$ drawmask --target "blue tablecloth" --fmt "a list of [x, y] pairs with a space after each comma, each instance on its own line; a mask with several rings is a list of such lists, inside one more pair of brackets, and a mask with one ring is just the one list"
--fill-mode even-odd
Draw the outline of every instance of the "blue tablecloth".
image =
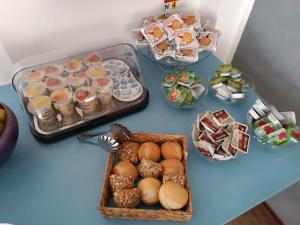
[[[131, 131], [146, 131], [144, 132], [186, 134], [189, 139], [189, 155], [188, 159], [189, 177], [192, 190], [193, 208], [192, 220], [187, 224], [204, 225], [215, 225], [225, 223], [270, 197], [299, 180], [300, 176], [300, 152], [296, 145], [275, 150], [251, 140], [249, 155], [240, 154], [236, 160], [220, 163], [213, 163], [203, 158], [195, 151], [190, 138], [191, 126], [197, 114], [209, 110], [225, 108], [239, 121], [245, 123], [245, 116], [247, 111], [256, 99], [256, 94], [251, 91], [248, 99], [244, 103], [235, 105], [227, 105], [209, 95], [201, 101], [197, 108], [190, 110], [181, 110], [173, 108], [165, 103], [159, 86], [164, 73], [157, 64], [139, 55], [139, 60], [144, 77], [144, 81], [150, 93], [150, 102], [148, 107], [144, 110], [118, 120], [118, 122], [125, 124]], [[107, 154], [96, 146], [78, 142], [74, 136], [55, 143], [47, 144], [38, 143], [31, 134], [25, 118], [25, 114], [21, 110], [19, 100], [11, 85], [0, 86], [0, 100], [12, 108], [16, 114], [19, 122], [20, 130], [19, 139], [14, 153], [7, 163], [0, 167], [0, 223], [11, 223], [17, 225], [53, 225], [68, 224], [72, 225], [125, 224], [153, 224], [153, 221], [138, 221], [114, 219], [106, 219], [97, 211], [97, 207]], [[221, 62], [215, 56], [211, 55], [207, 59], [188, 68], [194, 70], [202, 79], [206, 80], [207, 75], [215, 70]], [[105, 125], [93, 130], [102, 130], [109, 125]], [[160, 224], [166, 224], [169, 222], [156, 222]]]

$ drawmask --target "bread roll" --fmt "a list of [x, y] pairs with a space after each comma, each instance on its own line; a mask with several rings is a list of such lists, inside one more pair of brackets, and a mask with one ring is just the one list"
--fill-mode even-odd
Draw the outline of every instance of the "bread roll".
[[181, 160], [182, 158], [182, 150], [180, 144], [177, 142], [166, 142], [162, 144], [161, 148], [161, 152], [164, 159], [172, 159], [170, 158]]
[[159, 200], [162, 206], [167, 209], [172, 209], [174, 210], [183, 208], [186, 205], [188, 201], [188, 194], [187, 190], [178, 184], [174, 182], [170, 181], [167, 182], [161, 185], [161, 187], [159, 191]]
[[137, 207], [140, 203], [140, 191], [136, 188], [132, 188], [130, 189], [117, 189], [113, 194], [113, 199], [115, 203], [118, 208], [133, 208]]
[[144, 204], [149, 205], [155, 205], [159, 200], [158, 194], [161, 186], [161, 182], [157, 179], [148, 177], [141, 180], [138, 185], [138, 189], [140, 190], [141, 194], [141, 199]]
[[160, 159], [161, 153], [160, 147], [155, 143], [153, 142], [144, 142], [140, 147], [138, 151], [138, 157], [140, 161], [143, 159], [149, 159], [155, 162], [156, 162]]
[[120, 176], [133, 176], [134, 178], [134, 180], [136, 180], [138, 176], [138, 173], [136, 167], [131, 163], [127, 161], [120, 161], [114, 166], [113, 170], [113, 174]]
[[161, 167], [162, 165], [163, 170], [162, 174], [165, 175], [175, 176], [176, 175], [183, 175], [184, 173], [184, 166], [182, 162], [177, 159], [166, 159], [161, 162]]

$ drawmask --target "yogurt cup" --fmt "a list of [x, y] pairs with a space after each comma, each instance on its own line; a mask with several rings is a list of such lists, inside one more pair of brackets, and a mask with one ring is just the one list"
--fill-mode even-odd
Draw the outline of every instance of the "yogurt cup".
[[39, 70], [34, 70], [36, 71], [33, 71], [29, 73], [25, 76], [25, 81], [30, 82], [39, 82], [43, 80], [45, 75], [43, 71]]
[[65, 89], [53, 91], [50, 97], [56, 109], [60, 112], [62, 116], [72, 116], [75, 111], [75, 105], [73, 101], [73, 94], [69, 89], [65, 88]]
[[110, 101], [111, 101], [112, 97], [113, 87], [113, 80], [110, 78], [106, 77], [102, 77], [100, 78], [94, 79], [92, 84], [96, 89], [98, 93], [98, 98], [99, 98], [101, 102], [105, 102], [106, 103]]
[[83, 66], [82, 61], [75, 59], [71, 59], [73, 60], [70, 60], [64, 64], [64, 66], [69, 73], [76, 72], [77, 72], [83, 69]]
[[65, 78], [67, 83], [68, 84], [72, 87], [74, 91], [80, 87], [85, 85], [87, 82], [87, 76], [85, 71], [79, 71], [81, 72], [77, 72], [71, 73]]
[[87, 70], [87, 76], [92, 80], [102, 77], [104, 77], [106, 75], [106, 71], [105, 67], [101, 66], [95, 66], [97, 67], [92, 67]]
[[93, 87], [83, 86], [79, 88], [74, 92], [74, 96], [73, 96], [75, 101], [78, 102], [79, 106], [82, 110], [83, 115], [89, 115], [95, 112], [97, 108], [96, 101], [96, 89]]
[[27, 108], [29, 112], [37, 117], [39, 121], [48, 124], [50, 124], [56, 121], [57, 119], [54, 111], [52, 105], [52, 103], [51, 98], [45, 95], [42, 95], [40, 96], [35, 97], [28, 103]]
[[50, 77], [52, 78], [47, 78], [45, 82], [45, 85], [48, 90], [52, 93], [52, 92], [58, 90], [63, 89], [67, 86], [66, 85], [65, 79], [64, 79], [60, 77]]
[[58, 65], [59, 64], [55, 65], [50, 65], [46, 67], [45, 67], [43, 71], [44, 71], [45, 76], [49, 77], [53, 77], [62, 75], [64, 73], [64, 69], [63, 65]]
[[24, 86], [23, 93], [24, 97], [28, 98], [28, 100], [30, 100], [35, 97], [46, 94], [46, 89], [43, 83], [44, 82], [27, 82], [29, 83], [25, 83], [25, 88]]
[[85, 57], [85, 64], [90, 67], [99, 66], [101, 63], [102, 59], [101, 55], [97, 54], [99, 53], [93, 53], [95, 54], [91, 54]]

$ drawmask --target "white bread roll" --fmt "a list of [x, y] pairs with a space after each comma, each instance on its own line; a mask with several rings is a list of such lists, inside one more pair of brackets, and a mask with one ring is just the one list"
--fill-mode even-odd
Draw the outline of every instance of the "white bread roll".
[[182, 150], [180, 144], [177, 142], [173, 142], [169, 141], [171, 142], [166, 142], [162, 144], [161, 149], [162, 155], [164, 159], [172, 159], [170, 158], [181, 160], [182, 158]]
[[158, 194], [161, 186], [161, 182], [157, 179], [148, 177], [141, 180], [138, 185], [138, 189], [140, 190], [141, 194], [141, 199], [144, 204], [149, 205], [155, 205], [159, 200]]
[[172, 210], [180, 209], [184, 207], [187, 204], [188, 200], [188, 194], [187, 190], [178, 184], [174, 182], [170, 181], [167, 182], [161, 185], [161, 187], [159, 191], [159, 200], [162, 206], [167, 209]]
[[140, 162], [143, 159], [148, 159], [153, 161], [156, 162], [160, 159], [161, 153], [160, 147], [155, 143], [153, 142], [144, 142], [140, 147], [138, 151], [138, 158]]

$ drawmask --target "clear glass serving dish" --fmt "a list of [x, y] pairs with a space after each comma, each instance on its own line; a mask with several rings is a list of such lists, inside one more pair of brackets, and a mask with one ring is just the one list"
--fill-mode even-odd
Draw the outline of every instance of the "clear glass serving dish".
[[23, 68], [16, 72], [13, 78], [13, 86], [20, 97], [23, 109], [27, 115], [29, 124], [32, 132], [39, 140], [46, 141], [56, 140], [90, 127], [102, 124], [117, 118], [140, 110], [147, 106], [148, 102], [148, 92], [143, 83], [143, 79], [137, 59], [134, 47], [128, 44], [117, 45], [68, 57], [62, 58], [36, 65]]
[[244, 95], [244, 97], [242, 98], [238, 98], [234, 99], [234, 100], [229, 97], [230, 98], [226, 98], [220, 95], [218, 95], [217, 90], [213, 88], [209, 81], [215, 77], [214, 75], [208, 75], [207, 85], [210, 93], [219, 100], [225, 103], [230, 104], [235, 104], [244, 102], [247, 98], [247, 93], [249, 89], [255, 90], [255, 85], [253, 79], [249, 76], [247, 74], [243, 73], [243, 77], [248, 84], [248, 89], [240, 93]]

